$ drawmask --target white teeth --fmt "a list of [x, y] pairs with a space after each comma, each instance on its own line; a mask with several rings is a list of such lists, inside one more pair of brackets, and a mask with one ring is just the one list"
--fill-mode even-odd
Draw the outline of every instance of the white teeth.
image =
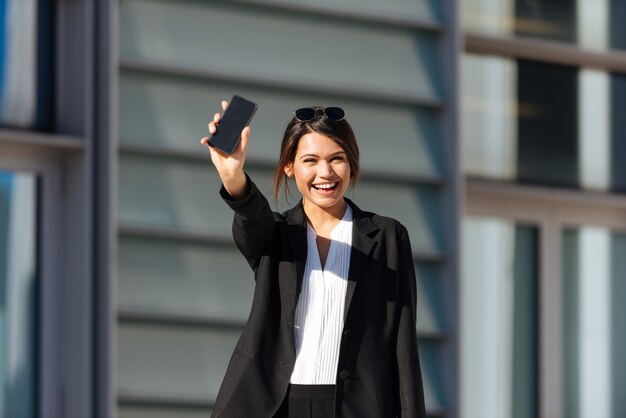
[[318, 189], [322, 189], [327, 190], [332, 188], [336, 186], [336, 183], [329, 183], [325, 184], [321, 184], [315, 185], [313, 186]]

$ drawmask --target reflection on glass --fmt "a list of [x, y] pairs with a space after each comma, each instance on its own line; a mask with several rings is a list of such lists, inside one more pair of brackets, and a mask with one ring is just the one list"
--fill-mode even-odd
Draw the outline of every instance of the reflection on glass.
[[465, 54], [462, 63], [462, 83], [463, 95], [462, 132], [463, 170], [467, 175], [534, 184], [605, 191], [626, 192], [626, 119], [621, 116], [626, 107], [626, 76], [610, 74], [602, 71], [504, 58]]
[[581, 69], [579, 75], [580, 98], [586, 98], [578, 101], [578, 114], [586, 116], [578, 118], [579, 138], [578, 144], [580, 151], [580, 181], [583, 188], [591, 189], [606, 190], [610, 188], [610, 118], [610, 76], [605, 72], [597, 70]]
[[626, 416], [626, 405], [623, 391], [626, 386], [626, 362], [624, 358], [626, 351], [626, 330], [623, 326], [626, 311], [624, 302], [626, 298], [626, 234], [614, 233], [606, 229], [597, 227], [585, 227], [563, 231], [563, 283], [564, 317], [563, 345], [565, 352], [563, 363], [565, 391], [563, 411], [563, 418], [616, 418]]
[[557, 185], [567, 187], [577, 186], [578, 169], [577, 124], [577, 102], [578, 92], [576, 68], [557, 65], [549, 65], [520, 60], [518, 64], [517, 96], [520, 107], [528, 109], [525, 113], [518, 114], [518, 178], [520, 182]]
[[463, 417], [502, 418], [516, 417], [523, 418], [537, 416], [538, 407], [537, 392], [537, 229], [498, 218], [466, 217], [463, 223], [463, 267], [461, 293], [461, 328], [462, 332], [461, 373], [462, 404], [460, 409]]
[[36, 0], [0, 1], [0, 126], [32, 128], [39, 130], [51, 130], [53, 121], [53, 90], [54, 76], [52, 54], [55, 39], [54, 30], [55, 7], [47, 4], [51, 2]]
[[626, 32], [624, 22], [626, 18], [626, 2], [619, 0], [465, 0], [460, 3], [462, 7], [462, 23], [465, 30], [469, 32], [504, 37], [512, 36], [553, 40], [577, 44], [584, 48], [599, 50], [616, 49], [626, 49]]
[[517, 67], [514, 61], [495, 57], [484, 57], [468, 54], [463, 57], [463, 107], [462, 118], [463, 134], [462, 149], [464, 172], [478, 176], [514, 180], [517, 174], [517, 105], [515, 87], [517, 76]]
[[36, 177], [31, 174], [4, 172], [0, 171], [0, 417], [35, 417], [35, 377], [36, 293]]

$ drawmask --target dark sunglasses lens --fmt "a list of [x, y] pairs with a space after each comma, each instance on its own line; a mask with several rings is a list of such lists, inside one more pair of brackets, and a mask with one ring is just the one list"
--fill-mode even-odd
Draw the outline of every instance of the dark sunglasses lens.
[[326, 116], [330, 118], [338, 121], [343, 119], [345, 117], [345, 113], [344, 110], [338, 107], [328, 107], [324, 109]]
[[295, 114], [296, 118], [301, 121], [309, 121], [315, 118], [316, 112], [316, 110], [312, 108], [301, 108], [297, 110], [296, 109]]

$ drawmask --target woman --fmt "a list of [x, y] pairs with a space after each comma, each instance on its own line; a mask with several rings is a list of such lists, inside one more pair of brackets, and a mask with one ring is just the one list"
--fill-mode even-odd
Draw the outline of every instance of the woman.
[[[251, 313], [232, 356], [213, 411], [214, 417], [382, 417], [425, 417], [424, 401], [416, 333], [416, 283], [411, 247], [406, 229], [397, 221], [362, 210], [343, 195], [349, 186], [354, 185], [359, 175], [359, 153], [355, 137], [342, 109], [317, 107], [296, 110], [286, 128], [274, 177], [274, 192], [277, 199], [283, 182], [292, 177], [303, 198], [296, 206], [281, 214], [273, 213], [267, 201], [243, 170], [250, 134], [250, 127], [243, 129], [240, 143], [232, 155], [224, 154], [209, 145], [207, 137], [201, 140], [210, 150], [212, 160], [222, 181], [221, 196], [234, 211], [233, 232], [234, 240], [254, 271], [256, 283]], [[218, 129], [221, 116], [218, 112], [208, 126], [212, 135]]]

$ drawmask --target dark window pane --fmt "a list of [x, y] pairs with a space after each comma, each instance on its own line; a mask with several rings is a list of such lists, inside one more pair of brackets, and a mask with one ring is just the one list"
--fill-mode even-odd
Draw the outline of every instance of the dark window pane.
[[612, 401], [612, 411], [614, 417], [626, 417], [626, 403], [624, 400], [624, 388], [626, 388], [626, 356], [622, 353], [626, 353], [626, 331], [621, 320], [626, 317], [626, 304], [623, 303], [626, 298], [626, 234], [623, 233], [619, 234], [613, 233], [611, 243], [611, 254], [610, 258], [611, 262], [610, 269], [613, 273], [610, 290], [611, 298], [611, 304], [610, 317], [614, 319], [614, 327], [615, 331], [611, 343], [611, 359], [612, 377], [611, 381]]
[[471, 54], [464, 54], [462, 67], [463, 111], [462, 143], [464, 172], [470, 176], [491, 178], [522, 183], [611, 192], [626, 193], [626, 118], [622, 117], [626, 109], [626, 75], [609, 73], [598, 70]]
[[570, 67], [544, 64], [527, 61], [518, 61], [518, 101], [520, 109], [530, 109], [529, 114], [520, 113], [518, 123], [518, 178], [520, 182], [535, 183], [573, 187], [577, 187], [578, 166], [577, 133], [577, 69]]
[[626, 49], [626, 1], [622, 0], [611, 0], [610, 3], [610, 44], [612, 48], [619, 49]]
[[521, 36], [575, 42], [576, 40], [576, 29], [575, 25], [576, 21], [575, 9], [576, 3], [574, 0], [516, 0], [515, 5], [516, 17], [515, 34]]
[[612, 119], [612, 150], [611, 157], [612, 161], [611, 166], [612, 189], [617, 192], [626, 193], [626, 119], [624, 115], [626, 112], [626, 75], [621, 75], [613, 74], [611, 82], [611, 97]]
[[513, 291], [514, 295], [513, 318], [512, 325], [514, 331], [513, 335], [512, 380], [512, 418], [522, 418], [532, 416], [538, 416], [538, 399], [537, 395], [538, 381], [538, 340], [537, 336], [538, 324], [538, 244], [538, 232], [536, 227], [517, 225], [515, 229], [513, 272], [514, 278]]

